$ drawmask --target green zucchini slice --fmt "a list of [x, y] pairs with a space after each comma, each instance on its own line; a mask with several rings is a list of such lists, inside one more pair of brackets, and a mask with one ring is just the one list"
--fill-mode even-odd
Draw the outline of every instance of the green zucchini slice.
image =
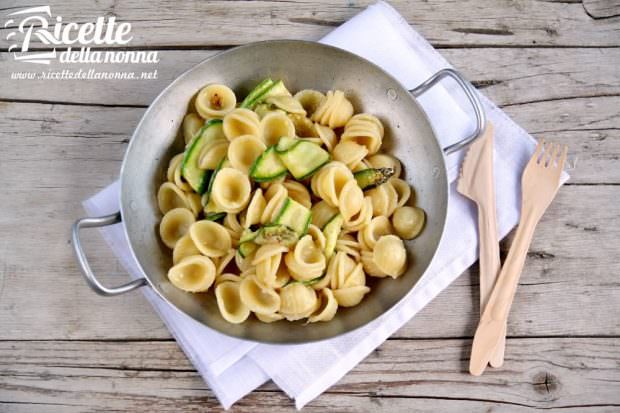
[[312, 216], [310, 210], [289, 197], [286, 200], [274, 222], [276, 224], [284, 225], [294, 230], [298, 237], [301, 238], [307, 231], [311, 221]]
[[369, 168], [354, 173], [354, 177], [361, 189], [366, 190], [371, 189], [384, 183], [391, 177], [395, 174], [393, 168]]
[[223, 218], [227, 215], [226, 212], [207, 212], [205, 216], [206, 220], [213, 221], [217, 221]]
[[240, 105], [241, 108], [248, 108], [252, 109], [259, 103], [258, 99], [264, 94], [273, 86], [275, 82], [271, 79], [267, 78], [258, 84], [245, 98]]
[[338, 213], [328, 221], [325, 225], [323, 229], [323, 233], [326, 239], [325, 248], [324, 254], [328, 260], [333, 254], [335, 250], [336, 244], [344, 222], [342, 215]]
[[252, 231], [249, 229], [245, 229], [240, 238], [239, 242], [240, 244], [252, 241], [254, 241], [258, 235], [258, 234], [260, 230]]
[[255, 243], [261, 245], [271, 243], [278, 243], [287, 246], [292, 246], [297, 242], [298, 238], [297, 233], [292, 229], [284, 225], [278, 224], [265, 225], [258, 231], [258, 235], [254, 240]]
[[282, 81], [280, 80], [274, 82], [273, 80], [268, 78], [259, 83], [246, 97], [239, 106], [243, 108], [254, 109], [259, 104], [263, 102], [268, 98], [274, 96], [283, 96], [281, 95], [291, 96], [291, 93], [287, 89]]
[[181, 173], [183, 177], [197, 194], [203, 194], [207, 189], [211, 176], [211, 171], [198, 168], [199, 154], [204, 146], [216, 139], [225, 138], [223, 133], [222, 120], [209, 120], [207, 123], [195, 137], [187, 148], [182, 162]]
[[272, 145], [263, 152], [256, 160], [250, 169], [250, 176], [254, 181], [261, 182], [270, 181], [279, 178], [287, 173], [287, 169], [275, 152], [275, 145]]
[[300, 140], [284, 152], [278, 154], [279, 158], [296, 180], [302, 180], [309, 177], [317, 171], [331, 159], [329, 153], [316, 144]]
[[282, 80], [277, 80], [279, 81], [274, 82], [272, 86], [262, 95], [259, 98], [259, 102], [264, 102], [267, 98], [275, 96], [291, 96], [291, 94], [285, 86]]
[[281, 137], [275, 147], [275, 151], [279, 154], [287, 152], [289, 150], [295, 145], [300, 142], [298, 139], [291, 137]]
[[230, 162], [228, 161], [227, 157], [224, 157], [220, 162], [216, 168], [212, 173], [209, 180], [206, 192], [207, 202], [208, 203], [212, 189], [217, 173], [223, 168], [228, 167], [230, 166]]
[[258, 245], [254, 241], [257, 237], [260, 231], [261, 230], [253, 231], [249, 230], [251, 229], [245, 229], [240, 238], [238, 250], [241, 257], [245, 258], [248, 256], [258, 248]]

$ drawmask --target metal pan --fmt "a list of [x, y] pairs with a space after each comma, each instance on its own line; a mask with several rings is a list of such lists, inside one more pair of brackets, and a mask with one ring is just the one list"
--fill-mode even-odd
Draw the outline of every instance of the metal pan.
[[[479, 134], [485, 122], [483, 110], [471, 86], [455, 71], [447, 69], [437, 73], [417, 88], [409, 91], [396, 80], [374, 64], [343, 50], [312, 42], [283, 40], [253, 43], [225, 51], [202, 62], [179, 77], [158, 96], [146, 112], [136, 129], [127, 150], [121, 170], [120, 212], [109, 216], [79, 219], [73, 226], [73, 245], [81, 271], [91, 288], [100, 295], [114, 296], [148, 285], [175, 308], [208, 327], [230, 336], [261, 342], [278, 343], [301, 343], [330, 338], [349, 332], [385, 314], [407, 295], [424, 274], [434, 256], [444, 232], [448, 199], [448, 183], [444, 156], [465, 146]], [[283, 321], [267, 324], [251, 319], [239, 325], [230, 324], [221, 317], [212, 293], [188, 294], [176, 288], [167, 280], [167, 272], [171, 265], [171, 252], [160, 241], [157, 231], [161, 216], [157, 206], [156, 194], [171, 156], [183, 150], [182, 140], [177, 134], [192, 96], [207, 83], [224, 83], [243, 96], [261, 80], [267, 77], [283, 80], [290, 90], [310, 88], [321, 90], [342, 89], [349, 96], [357, 112], [366, 111], [377, 115], [385, 125], [386, 133], [383, 149], [399, 158], [404, 166], [406, 180], [415, 188], [418, 205], [427, 212], [427, 222], [423, 233], [415, 240], [406, 242], [410, 263], [407, 272], [396, 280], [367, 278], [372, 290], [357, 307], [340, 309], [333, 321], [308, 325]], [[144, 276], [118, 287], [106, 287], [97, 280], [82, 249], [78, 233], [81, 228], [106, 226], [121, 222], [133, 253]], [[458, 83], [474, 108], [476, 129], [472, 135], [446, 148], [441, 148], [431, 124], [416, 98], [446, 77], [450, 77]]]

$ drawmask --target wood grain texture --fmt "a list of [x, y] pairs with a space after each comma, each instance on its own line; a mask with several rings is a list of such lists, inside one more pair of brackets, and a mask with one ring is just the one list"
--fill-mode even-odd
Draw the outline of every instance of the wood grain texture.
[[615, 17], [620, 16], [620, 0], [583, 0], [583, 4], [585, 9], [590, 16], [596, 19]]
[[[149, 2], [148, 8], [139, 0], [119, 2], [112, 0], [61, 0], [54, 2], [53, 14], [63, 16], [64, 21], [84, 22], [93, 20], [98, 16], [115, 16], [118, 21], [131, 21], [133, 38], [130, 47], [152, 47], [165, 46], [202, 47], [239, 44], [275, 38], [318, 39], [366, 7], [373, 0], [329, 1], [288, 0], [284, 1], [190, 1], [160, 0]], [[517, 1], [503, 0], [494, 1], [492, 8], [485, 0], [465, 0], [419, 1], [395, 0], [390, 3], [434, 45], [446, 47], [510, 45], [523, 47], [540, 46], [618, 46], [620, 42], [618, 24], [613, 19], [593, 20], [579, 2], [565, 1], [521, 0]], [[8, 3], [4, 10], [41, 4], [35, 0]], [[6, 50], [9, 45], [5, 35], [11, 30], [11, 26], [0, 29], [0, 49]], [[179, 30], [180, 26], [190, 30]]]
[[[620, 380], [620, 370], [612, 366], [620, 364], [620, 349], [614, 339], [575, 339], [555, 338], [551, 339], [509, 339], [504, 369], [490, 371], [484, 377], [476, 378], [465, 374], [469, 340], [389, 340], [321, 397], [308, 405], [303, 411], [457, 411], [452, 400], [461, 400], [459, 407], [468, 411], [525, 411], [529, 408], [582, 411], [611, 411], [620, 405], [620, 395], [617, 391]], [[0, 410], [5, 411], [25, 411], [26, 403], [36, 400], [36, 411], [79, 411], [105, 409], [132, 411], [219, 410], [216, 400], [173, 341], [145, 342], [105, 342], [59, 341], [30, 342], [2, 341], [0, 345]], [[232, 411], [246, 411], [249, 407], [277, 411], [291, 411], [292, 403], [270, 382], [240, 401]]]
[[[620, 48], [579, 48], [570, 50], [554, 48], [460, 48], [442, 50], [442, 54], [459, 70], [497, 104], [501, 106], [555, 100], [599, 96], [620, 96]], [[0, 53], [0, 100], [9, 100], [99, 104], [107, 105], [148, 106], [158, 93], [183, 72], [199, 62], [215, 54], [219, 50], [158, 50], [160, 60], [159, 64], [102, 64], [96, 69], [109, 72], [130, 70], [139, 73], [157, 68], [158, 79], [154, 80], [113, 81], [97, 80], [67, 81], [33, 80], [10, 80], [10, 74], [17, 71], [32, 70], [32, 66], [15, 61], [9, 53]], [[41, 70], [61, 70], [67, 66], [56, 62]], [[73, 64], [71, 68], [87, 70], [93, 65], [85, 64]], [[592, 70], [592, 64], [596, 64], [596, 70]], [[540, 87], [540, 85], [552, 85], [552, 87]]]
[[[83, 185], [92, 189], [82, 192], [82, 198], [75, 198], [74, 202], [80, 200], [117, 176], [126, 145], [143, 112], [143, 108], [110, 107], [94, 105], [45, 104], [5, 102], [0, 102], [0, 125], [3, 129], [2, 141], [18, 143], [7, 145], [0, 155], [3, 160], [1, 167], [8, 173], [10, 164], [26, 160], [33, 162], [32, 166], [46, 167], [52, 159], [56, 162], [55, 168], [49, 170], [44, 178], [34, 174], [26, 174], [20, 178], [20, 188], [25, 189], [24, 184], [39, 188], [45, 181], [48, 185], [69, 185]], [[620, 150], [620, 115], [616, 109], [620, 104], [620, 96], [603, 96], [553, 100], [505, 106], [505, 111], [520, 125], [538, 138], [553, 139], [568, 144], [572, 155], [571, 183], [620, 183], [620, 171], [616, 166]], [[103, 167], [94, 178], [96, 182], [77, 182], [81, 179], [72, 169], [73, 162], [90, 161]], [[43, 139], [47, 145], [40, 145]]]
[[[571, 412], [617, 412], [620, 408], [620, 320], [620, 293], [618, 249], [620, 214], [616, 205], [620, 194], [620, 70], [620, 24], [613, 0], [499, 0], [490, 3], [482, 0], [395, 1], [391, 2], [461, 72], [535, 137], [568, 143], [572, 154], [569, 185], [563, 188], [537, 230], [509, 322], [506, 365], [500, 370], [490, 370], [480, 379], [466, 374], [470, 342], [478, 318], [478, 266], [472, 267], [406, 325], [337, 384], [306, 407], [303, 411], [376, 412], [462, 412], [466, 411], [529, 412], [535, 410]], [[187, 68], [229, 46], [273, 38], [318, 39], [361, 10], [371, 1], [193, 1], [156, 0], [146, 5], [138, 0], [62, 0], [53, 2], [52, 11], [68, 21], [86, 22], [103, 15], [132, 23], [134, 39], [128, 48], [160, 51], [157, 81], [60, 81], [10, 80], [10, 72], [31, 69], [10, 59], [6, 35], [12, 28], [0, 28], [0, 175], [4, 184], [0, 204], [0, 341], [0, 412], [162, 411], [221, 411], [218, 403], [139, 292], [113, 298], [97, 297], [85, 284], [76, 267], [69, 243], [69, 224], [83, 213], [80, 202], [116, 179], [129, 138], [146, 107], [162, 89]], [[82, 233], [96, 273], [109, 285], [125, 281], [128, 277], [95, 230]], [[271, 382], [239, 401], [231, 411], [295, 411], [292, 402]], [[0, 15], [41, 2], [8, 0], [0, 4]], [[103, 70], [126, 70], [126, 66], [108, 65]], [[500, 245], [505, 255], [511, 236]], [[131, 68], [137, 71], [154, 69], [146, 65]]]
[[[0, 125], [4, 150], [0, 154], [0, 175], [9, 176], [22, 165], [28, 164], [30, 173], [23, 173], [18, 180], [9, 180], [4, 189], [12, 195], [0, 198], [0, 208], [6, 212], [0, 226], [2, 233], [18, 233], [30, 242], [16, 245], [5, 239], [0, 247], [0, 261], [4, 263], [2, 292], [0, 298], [0, 334], [2, 339], [133, 338], [166, 338], [168, 334], [139, 293], [113, 298], [97, 297], [88, 289], [77, 270], [68, 240], [71, 221], [84, 214], [78, 203], [115, 179], [129, 136], [144, 109], [24, 103], [0, 103]], [[599, 207], [612, 204], [620, 194], [618, 170], [614, 166], [620, 151], [617, 132], [620, 122], [616, 109], [618, 97], [574, 99], [563, 106], [561, 102], [543, 102], [508, 107], [509, 113], [527, 129], [550, 128], [555, 139], [561, 131], [577, 157], [572, 182], [599, 180], [602, 186], [568, 186], [562, 189], [536, 234], [531, 256], [509, 327], [509, 335], [620, 335], [620, 323], [611, 315], [620, 311], [620, 285], [615, 278], [618, 267], [615, 257], [615, 242], [620, 236], [617, 209]], [[399, 333], [398, 337], [461, 337], [471, 335], [475, 327], [477, 272], [469, 272], [443, 293], [428, 311], [424, 311]], [[95, 269], [107, 283], [114, 284], [127, 278], [95, 231], [85, 231], [86, 243]], [[601, 160], [581, 161], [593, 156], [578, 131], [585, 127], [588, 134], [594, 126], [614, 132], [613, 138], [590, 141], [608, 159], [610, 172], [606, 175], [599, 170]], [[442, 314], [443, 323], [436, 325], [436, 314]], [[585, 264], [591, 273], [585, 278], [583, 270]], [[36, 225], [32, 225], [32, 216], [40, 217]], [[33, 279], [37, 280], [38, 289], [32, 289]], [[43, 315], [40, 311], [41, 306], [49, 310]], [[43, 294], [44, 291], [59, 291], [54, 294]], [[545, 113], [545, 123], [540, 118], [540, 113]], [[536, 134], [546, 138], [547, 131]]]

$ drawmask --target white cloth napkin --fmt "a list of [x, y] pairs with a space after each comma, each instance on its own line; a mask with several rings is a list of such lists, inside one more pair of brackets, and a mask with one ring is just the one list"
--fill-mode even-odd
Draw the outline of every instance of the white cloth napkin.
[[[302, 407], [331, 386], [402, 326], [469, 267], [477, 258], [476, 212], [474, 206], [455, 191], [453, 183], [450, 192], [446, 232], [437, 254], [425, 275], [402, 303], [386, 314], [363, 328], [338, 338], [311, 344], [289, 346], [257, 344], [224, 336], [203, 326], [172, 308], [147, 287], [142, 290], [179, 344], [225, 408], [229, 406], [270, 378], [295, 401], [297, 408]], [[380, 2], [371, 6], [326, 36], [321, 41], [353, 52], [379, 65], [411, 89], [440, 69], [451, 65], [387, 3]], [[520, 175], [535, 146], [534, 140], [487, 99], [481, 96], [488, 117], [495, 125], [495, 172], [499, 235], [503, 238], [519, 220]], [[463, 138], [473, 130], [473, 115], [467, 101], [449, 80], [434, 88], [419, 99], [430, 118], [443, 146]], [[103, 236], [132, 277], [140, 277], [141, 273], [130, 253], [128, 243], [119, 224], [102, 229]], [[90, 215], [102, 215], [118, 211], [118, 181], [83, 203]], [[455, 180], [463, 153], [447, 158], [450, 182]]]

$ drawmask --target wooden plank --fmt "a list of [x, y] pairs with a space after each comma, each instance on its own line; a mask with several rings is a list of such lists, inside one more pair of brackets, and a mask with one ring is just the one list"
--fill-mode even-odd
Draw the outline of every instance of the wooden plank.
[[[308, 405], [304, 411], [374, 411], [379, 408], [389, 411], [478, 411], [490, 409], [494, 411], [524, 411], [528, 408], [610, 411], [620, 405], [620, 394], [617, 390], [620, 379], [620, 370], [612, 367], [620, 362], [620, 350], [615, 339], [593, 339], [555, 338], [551, 339], [508, 339], [507, 356], [503, 369], [490, 370], [478, 378], [465, 374], [469, 348], [468, 340], [389, 340], [327, 392]], [[111, 342], [51, 341], [38, 342], [0, 341], [0, 405], [4, 411], [26, 411], [29, 407], [41, 411], [81, 411], [100, 408], [136, 411], [186, 411], [192, 409], [219, 409], [214, 397], [174, 342]], [[232, 410], [243, 411], [256, 407], [277, 411], [289, 411], [293, 404], [271, 382], [244, 398]]]
[[[326, 0], [311, 2], [303, 0], [275, 1], [204, 1], [196, 0], [180, 3], [173, 0], [152, 1], [147, 8], [138, 0], [134, 0], [118, 3], [112, 0], [62, 0], [53, 3], [53, 15], [61, 15], [64, 22], [91, 22], [98, 16], [115, 16], [118, 21], [131, 22], [133, 39], [130, 47], [185, 46], [199, 47], [238, 44], [275, 38], [318, 39], [366, 7], [372, 0], [331, 2]], [[506, 0], [496, 1], [491, 8], [485, 0], [414, 2], [395, 0], [390, 3], [433, 44], [450, 47], [467, 45], [486, 46], [504, 45], [517, 46], [617, 46], [619, 42], [617, 23], [613, 19], [593, 20], [579, 2], [562, 2], [527, 0], [516, 2]], [[10, 26], [0, 30], [0, 49], [6, 50], [10, 45], [5, 36], [14, 29]], [[41, 4], [34, 0], [28, 0], [11, 6], [7, 10]]]
[[[572, 49], [538, 48], [525, 49], [515, 48], [470, 48], [466, 49], [444, 49], [440, 52], [469, 79], [482, 88], [483, 92], [500, 106], [547, 100], [620, 94], [620, 48], [582, 48]], [[139, 65], [113, 64], [101, 65], [95, 68], [102, 71], [134, 71], [136, 74], [157, 69], [158, 78], [154, 80], [21, 80], [11, 79], [11, 74], [26, 70], [42, 71], [67, 69], [70, 65], [54, 63], [44, 69], [16, 62], [9, 53], [0, 53], [0, 100], [30, 100], [55, 102], [147, 106], [161, 90], [180, 74], [197, 63], [218, 52], [214, 50], [159, 50], [160, 63], [153, 65], [145, 64]], [[76, 71], [81, 69], [86, 72], [95, 66], [86, 64], [73, 65], [69, 67]], [[596, 70], [592, 70], [592, 65], [583, 62], [596, 62]]]

